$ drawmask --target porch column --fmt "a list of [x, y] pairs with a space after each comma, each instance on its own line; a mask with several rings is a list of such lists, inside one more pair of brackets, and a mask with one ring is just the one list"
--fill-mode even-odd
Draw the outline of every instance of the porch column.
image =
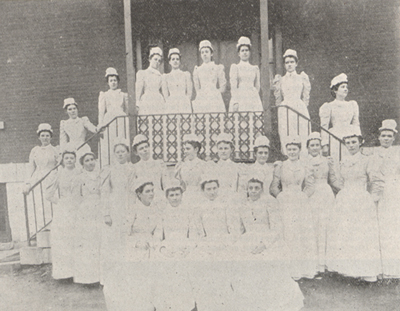
[[283, 66], [284, 68], [283, 61], [283, 57], [282, 59], [283, 52], [282, 35], [282, 31], [281, 26], [282, 25], [279, 24], [275, 25], [275, 50], [276, 70], [276, 74], [283, 75]]
[[262, 98], [264, 113], [264, 131], [266, 135], [270, 137], [272, 129], [271, 124], [270, 99], [270, 89], [269, 56], [269, 43], [268, 20], [268, 0], [260, 0], [260, 26], [261, 34], [260, 33], [261, 40], [261, 84]]

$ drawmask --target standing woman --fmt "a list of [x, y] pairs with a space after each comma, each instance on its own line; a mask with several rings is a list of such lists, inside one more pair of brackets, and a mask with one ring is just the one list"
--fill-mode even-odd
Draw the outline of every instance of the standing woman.
[[78, 175], [77, 180], [77, 188], [76, 186], [77, 195], [80, 200], [80, 204], [75, 213], [76, 220], [75, 227], [75, 234], [74, 257], [75, 262], [74, 269], [74, 282], [88, 284], [96, 283], [100, 281], [100, 260], [101, 220], [101, 212], [100, 196], [101, 180], [99, 171], [96, 167], [96, 161], [94, 153], [87, 153], [81, 157], [80, 162], [83, 168], [82, 173]]
[[83, 145], [78, 151], [77, 149], [85, 142], [88, 131], [93, 133], [97, 132], [97, 128], [91, 123], [87, 117], [78, 118], [78, 106], [73, 98], [68, 98], [64, 100], [63, 107], [70, 118], [67, 120], [61, 120], [60, 125], [60, 146], [61, 150], [71, 149], [76, 151], [77, 158], [79, 158], [86, 153], [90, 153], [92, 148], [87, 144]]
[[335, 198], [332, 188], [340, 189], [340, 184], [335, 172], [334, 162], [332, 158], [328, 158], [321, 156], [321, 138], [320, 133], [314, 132], [309, 135], [307, 142], [308, 156], [305, 161], [308, 170], [312, 175], [311, 182], [306, 185], [304, 192], [313, 194], [309, 198], [308, 204], [310, 205], [313, 217], [314, 235], [318, 250], [318, 268], [320, 272], [324, 272], [326, 267], [327, 228], [329, 216], [333, 209], [334, 208]]
[[368, 281], [375, 282], [378, 275], [382, 273], [380, 257], [379, 234], [377, 212], [372, 196], [367, 192], [368, 172], [368, 158], [360, 153], [360, 147], [363, 140], [358, 127], [347, 128], [347, 133], [344, 134], [343, 140], [350, 154], [342, 160], [340, 164], [340, 175], [342, 187], [340, 191], [337, 195], [335, 204], [332, 215], [332, 222], [328, 234], [327, 262], [328, 270], [337, 272], [345, 276], [358, 277]]
[[187, 71], [183, 71], [180, 69], [181, 59], [181, 55], [179, 49], [175, 48], [169, 49], [168, 57], [169, 63], [171, 66], [171, 72], [163, 75], [162, 91], [166, 102], [166, 113], [192, 113], [191, 101], [192, 93], [193, 86], [190, 73]]
[[140, 115], [161, 114], [165, 112], [165, 103], [162, 93], [161, 95], [162, 80], [162, 76], [159, 70], [163, 55], [161, 48], [157, 47], [151, 47], [149, 55], [149, 67], [145, 70], [138, 70], [136, 78], [136, 103], [139, 116]]
[[212, 58], [214, 51], [210, 41], [206, 40], [200, 41], [199, 48], [200, 53], [203, 63], [199, 66], [195, 66], [193, 76], [194, 85], [197, 93], [196, 98], [193, 102], [193, 112], [196, 113], [222, 112], [226, 112], [225, 105], [221, 94], [224, 93], [226, 88], [226, 81], [224, 67], [222, 64], [216, 65]]
[[100, 141], [100, 167], [111, 164], [112, 147], [116, 139], [124, 139], [129, 140], [129, 119], [127, 116], [129, 112], [128, 107], [128, 94], [121, 91], [118, 87], [120, 79], [116, 69], [109, 67], [106, 71], [105, 78], [109, 86], [109, 90], [105, 92], [101, 91], [99, 95], [98, 104], [99, 114], [98, 118], [99, 128], [104, 126], [113, 120], [115, 117], [124, 116], [124, 118], [118, 118], [114, 121], [106, 128]]
[[[321, 125], [324, 129], [328, 130], [333, 134], [339, 138], [343, 137], [343, 133], [347, 132], [349, 127], [356, 126], [360, 131], [359, 112], [359, 108], [357, 102], [353, 100], [349, 101], [345, 100], [348, 94], [348, 79], [346, 74], [342, 73], [332, 79], [330, 87], [331, 93], [334, 98], [333, 102], [324, 103], [320, 108], [319, 113]], [[332, 156], [338, 163], [344, 155], [348, 155], [347, 149], [345, 147], [341, 142], [332, 137], [330, 138], [328, 133], [322, 130], [321, 134], [322, 140], [323, 152], [327, 154], [330, 152], [330, 156]]]
[[[295, 50], [287, 49], [283, 56], [286, 72], [285, 76], [276, 75], [273, 82], [273, 88], [276, 101], [276, 106], [286, 105], [308, 118], [310, 118], [308, 108], [310, 96], [311, 86], [308, 75], [302, 71], [299, 75], [296, 71], [296, 69], [298, 62], [297, 52]], [[286, 108], [278, 108], [278, 128], [281, 144], [282, 153], [286, 155], [285, 143], [288, 136], [299, 136], [303, 145], [306, 145], [306, 141], [308, 136], [311, 131], [311, 125], [307, 122], [309, 121], [300, 116], [298, 119], [298, 114]]]
[[317, 267], [317, 246], [314, 237], [313, 219], [311, 207], [309, 206], [307, 194], [303, 190], [304, 184], [309, 183], [311, 177], [303, 162], [299, 160], [300, 155], [301, 143], [299, 137], [289, 137], [285, 146], [287, 150], [288, 160], [275, 163], [274, 175], [270, 188], [270, 193], [278, 199], [283, 223], [284, 239], [291, 252], [292, 268], [292, 278], [299, 279], [303, 277], [312, 278], [315, 276]]
[[240, 37], [237, 44], [237, 49], [240, 60], [239, 64], [232, 64], [230, 70], [229, 76], [230, 76], [231, 93], [232, 95], [229, 107], [229, 112], [238, 111], [263, 111], [262, 103], [259, 95], [260, 87], [260, 74], [259, 67], [255, 65], [251, 65], [249, 61], [251, 53], [251, 42], [249, 38], [245, 37]]
[[131, 188], [134, 176], [134, 169], [129, 160], [129, 146], [123, 141], [115, 143], [113, 150], [117, 161], [112, 165], [103, 169], [101, 173], [102, 184], [101, 189], [101, 197], [103, 208], [104, 223], [103, 227], [101, 251], [101, 283], [107, 278], [106, 274], [109, 270], [109, 267], [116, 261], [122, 260], [113, 254], [117, 253], [121, 255], [124, 250], [124, 238], [129, 230], [128, 225], [128, 220], [132, 198]]
[[48, 188], [48, 198], [53, 204], [53, 218], [51, 228], [51, 245], [52, 267], [52, 277], [55, 279], [62, 279], [74, 277], [74, 247], [75, 229], [76, 211], [79, 200], [76, 194], [76, 190], [78, 170], [75, 168], [76, 156], [75, 151], [64, 151], [62, 155], [62, 168], [57, 172], [57, 176], [52, 184]]

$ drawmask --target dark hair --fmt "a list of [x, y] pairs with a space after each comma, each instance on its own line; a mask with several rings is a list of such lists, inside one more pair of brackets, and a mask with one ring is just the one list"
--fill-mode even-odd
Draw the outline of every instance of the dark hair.
[[209, 183], [215, 182], [217, 185], [219, 189], [220, 184], [219, 186], [219, 181], [217, 180], [207, 180], [201, 183], [201, 190], [204, 191], [205, 186], [208, 182]]
[[149, 58], [150, 61], [155, 55], [161, 56], [160, 57], [162, 61], [162, 57], [163, 58], [161, 54], [157, 53], [153, 53]]
[[381, 129], [380, 131], [379, 129], [379, 134], [380, 136], [382, 132], [385, 131], [389, 131], [393, 133], [393, 137], [394, 135], [395, 137], [396, 133], [394, 130], [390, 129]]
[[321, 145], [321, 139], [317, 138], [313, 138], [308, 140], [307, 141], [306, 147], [308, 148], [309, 146], [309, 142], [313, 140], [319, 140]]
[[195, 150], [197, 147], [198, 151], [197, 149], [197, 154], [199, 154], [201, 149], [201, 143], [196, 141], [187, 141], [183, 143], [186, 144], [190, 144]]
[[285, 62], [286, 58], [293, 58], [295, 61], [297, 65], [298, 61], [298, 58], [293, 55], [287, 55], [289, 56], [285, 56], [283, 59], [284, 63]]
[[171, 188], [166, 189], [165, 194], [166, 192], [166, 196], [167, 198], [170, 192], [180, 190], [181, 195], [183, 192], [182, 188], [180, 187], [173, 187]]
[[331, 95], [334, 97], [332, 98], [336, 98], [336, 92], [337, 92], [340, 85], [343, 84], [348, 84], [348, 82], [344, 82], [346, 81], [342, 82], [341, 82], [333, 86], [332, 85], [331, 91]]
[[263, 189], [264, 183], [258, 179], [254, 178], [252, 178], [246, 183], [248, 184], [252, 182], [253, 183], [257, 183], [261, 184], [262, 189]]
[[94, 160], [95, 158], [95, 157], [94, 153], [90, 152], [86, 153], [80, 157], [79, 162], [83, 167], [83, 164], [85, 157], [89, 155], [93, 156]]
[[106, 82], [109, 82], [109, 77], [116, 77], [117, 81], [120, 82], [120, 78], [119, 75], [108, 75], [106, 78]]
[[132, 150], [136, 153], [137, 151], [137, 147], [142, 144], [145, 143], [149, 146], [150, 146], [149, 142], [147, 139], [146, 141], [142, 141], [132, 146]]
[[168, 59], [170, 62], [172, 55], [178, 55], [180, 60], [181, 60], [181, 55], [178, 53], [171, 53], [168, 57]]
[[74, 105], [78, 111], [78, 105], [76, 103], [72, 103], [67, 105], [66, 105], [64, 109], [67, 110], [69, 106]]
[[241, 47], [244, 46], [248, 47], [249, 51], [251, 51], [251, 46], [247, 44], [242, 44], [238, 46], [237, 51], [240, 52]]
[[232, 151], [233, 149], [234, 151], [234, 146], [233, 142], [229, 141], [219, 141], [217, 144], [217, 148], [219, 144], [222, 143], [229, 144]]
[[361, 145], [363, 142], [363, 137], [360, 135], [352, 135], [350, 136], [343, 137], [343, 142], [345, 142], [345, 140], [350, 138], [357, 137]]
[[65, 151], [62, 153], [61, 162], [61, 163], [64, 167], [64, 157], [66, 154], [70, 154], [74, 155], [74, 156], [76, 160], [76, 153], [73, 151]]
[[38, 138], [42, 132], [48, 132], [50, 135], [50, 137], [53, 137], [53, 133], [49, 130], [42, 130], [38, 132]]
[[285, 146], [287, 149], [287, 146], [291, 145], [295, 145], [296, 146], [301, 150], [301, 143], [297, 143], [289, 142], [291, 143], [287, 143]]
[[268, 151], [270, 151], [270, 147], [266, 145], [262, 146], [258, 146], [253, 148], [255, 155], [257, 153], [259, 148], [268, 148]]
[[143, 184], [135, 190], [136, 194], [139, 195], [137, 194], [142, 194], [144, 189], [147, 185], [151, 185], [154, 186], [153, 182], [146, 182]]
[[120, 146], [124, 146], [128, 153], [129, 151], [129, 146], [123, 143], [118, 143], [114, 145], [114, 152], [115, 152], [117, 147]]

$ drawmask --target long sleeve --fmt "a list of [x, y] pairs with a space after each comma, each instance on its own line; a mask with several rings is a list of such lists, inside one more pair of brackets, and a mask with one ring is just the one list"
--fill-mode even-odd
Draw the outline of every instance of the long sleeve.
[[65, 148], [65, 147], [69, 140], [68, 134], [66, 132], [64, 127], [65, 121], [66, 120], [61, 120], [60, 125], [60, 145], [61, 153]]
[[109, 216], [110, 214], [110, 204], [111, 184], [111, 171], [109, 167], [105, 167], [102, 171], [100, 175], [101, 179], [101, 200], [103, 216]]
[[136, 95], [136, 104], [138, 107], [138, 103], [139, 103], [144, 90], [144, 74], [145, 74], [143, 70], [139, 70], [137, 73], [136, 78], [136, 83], [135, 87]]
[[367, 167], [367, 171], [368, 177], [370, 183], [370, 187], [369, 187], [371, 195], [373, 196], [375, 201], [378, 201], [383, 195], [384, 185], [385, 187], [384, 177], [380, 168], [382, 161], [375, 156], [370, 156], [369, 159]]
[[218, 79], [219, 91], [222, 93], [224, 93], [226, 89], [226, 83], [227, 83], [225, 75], [224, 66], [221, 64], [220, 64], [216, 66], [218, 66], [218, 71], [217, 69], [218, 75]]
[[328, 183], [334, 188], [338, 191], [343, 187], [338, 176], [337, 169], [337, 165], [332, 157], [328, 157], [328, 165], [329, 169], [328, 174]]
[[98, 117], [98, 124], [102, 125], [104, 118], [104, 116], [106, 112], [106, 98], [105, 93], [101, 91], [99, 94], [98, 105], [99, 114]]
[[96, 126], [93, 125], [88, 118], [89, 117], [82, 117], [83, 123], [85, 128], [89, 131], [93, 133], [96, 133], [97, 131]]
[[45, 190], [45, 198], [49, 201], [55, 204], [57, 204], [59, 199], [59, 195], [58, 191], [59, 187], [59, 182], [62, 170], [57, 171], [57, 175], [53, 180], [47, 187]]
[[164, 97], [164, 98], [166, 101], [169, 96], [169, 92], [168, 87], [167, 76], [168, 75], [164, 74], [162, 76], [162, 93]]
[[255, 66], [256, 70], [255, 85], [256, 90], [257, 88], [257, 92], [260, 92], [260, 84], [261, 86], [260, 79], [260, 70], [258, 66]]
[[[327, 130], [329, 129], [329, 127], [331, 116], [331, 111], [329, 103], [325, 103], [320, 107], [319, 111], [320, 121], [321, 127]], [[321, 137], [322, 141], [321, 143], [323, 146], [329, 144], [329, 134], [323, 130], [321, 130]]]
[[273, 88], [275, 99], [275, 105], [277, 106], [281, 104], [283, 100], [283, 98], [281, 90], [281, 79], [282, 79], [281, 75], [276, 75], [273, 81]]
[[191, 77], [190, 72], [185, 72], [186, 86], [186, 93], [189, 99], [190, 100], [191, 100], [193, 91], [193, 85]]
[[229, 77], [230, 84], [231, 88], [231, 92], [232, 98], [235, 98], [237, 89], [238, 87], [238, 68], [236, 64], [232, 64], [230, 68]]
[[28, 174], [27, 176], [28, 178], [27, 182], [29, 183], [32, 177], [34, 172], [35, 172], [36, 168], [35, 160], [34, 159], [36, 147], [34, 147], [31, 151], [29, 157]]
[[281, 176], [282, 162], [275, 162], [274, 165], [273, 179], [269, 189], [271, 195], [275, 197], [275, 199], [282, 190], [281, 183]]
[[198, 73], [198, 66], [196, 66], [194, 67], [193, 76], [193, 82], [196, 92], [198, 92], [199, 91], [201, 87], [199, 78]]
[[305, 176], [303, 184], [304, 184], [303, 191], [309, 197], [311, 197], [315, 190], [315, 178], [313, 174], [313, 169], [308, 166], [306, 166], [305, 169]]
[[351, 123], [352, 125], [360, 127], [359, 114], [359, 107], [356, 101], [352, 100], [351, 103], [353, 107], [353, 117], [351, 121]]
[[311, 88], [311, 84], [308, 76], [305, 72], [301, 72], [300, 75], [302, 79], [303, 83], [302, 99], [304, 103], [308, 106], [309, 104], [310, 94]]

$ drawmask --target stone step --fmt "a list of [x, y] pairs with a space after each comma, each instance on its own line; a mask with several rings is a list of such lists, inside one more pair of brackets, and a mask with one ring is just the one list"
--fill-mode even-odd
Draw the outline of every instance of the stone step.
[[21, 265], [39, 265], [44, 264], [51, 263], [51, 249], [49, 248], [36, 247], [28, 246], [29, 247], [24, 247], [20, 249], [20, 261]]

